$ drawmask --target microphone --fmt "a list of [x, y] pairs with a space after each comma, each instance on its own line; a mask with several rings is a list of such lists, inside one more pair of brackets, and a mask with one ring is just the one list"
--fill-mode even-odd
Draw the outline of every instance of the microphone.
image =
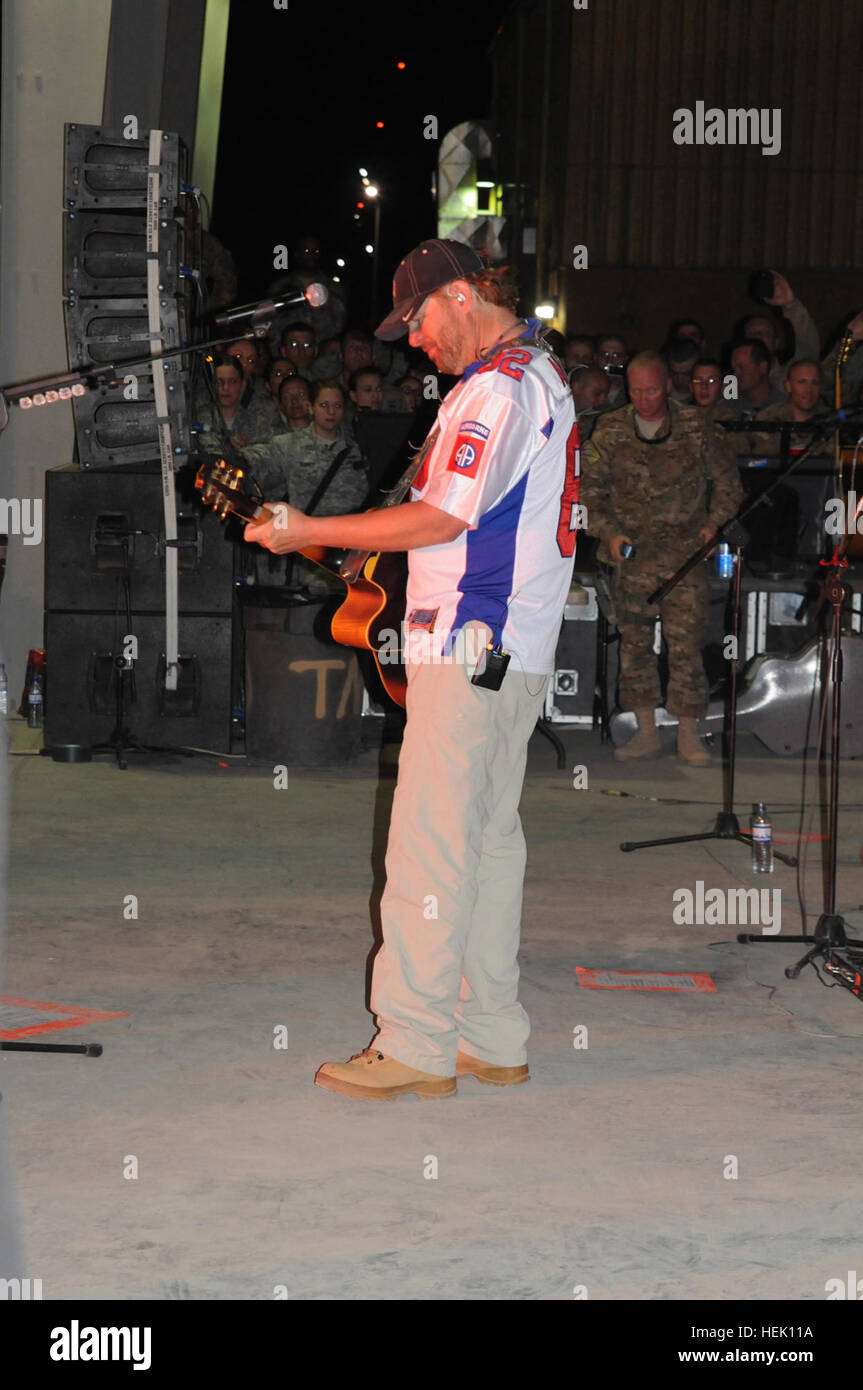
[[248, 318], [253, 329], [262, 326], [265, 332], [275, 314], [283, 309], [306, 302], [312, 307], [320, 307], [327, 302], [329, 296], [326, 287], [319, 283], [312, 283], [301, 294], [277, 300], [270, 299], [242, 306], [216, 315], [215, 322], [219, 328], [230, 328]]

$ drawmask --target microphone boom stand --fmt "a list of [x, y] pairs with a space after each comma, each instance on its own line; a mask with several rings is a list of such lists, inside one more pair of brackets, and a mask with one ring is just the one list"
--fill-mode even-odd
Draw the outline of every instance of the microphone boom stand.
[[838, 544], [830, 561], [819, 561], [828, 571], [821, 587], [818, 609], [828, 602], [832, 609], [832, 649], [830, 667], [832, 695], [828, 838], [830, 843], [827, 878], [826, 909], [818, 918], [813, 936], [792, 934], [766, 937], [749, 933], [738, 933], [737, 940], [742, 944], [769, 941], [781, 944], [800, 943], [811, 947], [804, 956], [784, 972], [789, 980], [797, 978], [807, 964], [813, 964], [818, 957], [822, 958], [825, 970], [857, 997], [863, 999], [863, 981], [859, 962], [850, 966], [834, 953], [838, 949], [863, 952], [863, 940], [847, 937], [844, 917], [836, 912], [836, 891], [838, 844], [838, 803], [839, 791], [841, 690], [843, 675], [841, 611], [848, 588], [841, 576], [849, 563], [845, 557], [849, 536], [847, 532], [842, 541]]

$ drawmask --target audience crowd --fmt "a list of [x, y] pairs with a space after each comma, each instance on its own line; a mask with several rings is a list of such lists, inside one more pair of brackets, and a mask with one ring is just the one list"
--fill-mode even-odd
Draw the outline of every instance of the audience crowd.
[[[374, 326], [350, 322], [344, 285], [321, 270], [319, 239], [311, 235], [301, 238], [294, 249], [292, 273], [273, 282], [268, 291], [275, 296], [299, 295], [312, 281], [325, 284], [329, 297], [323, 309], [304, 304], [280, 312], [265, 338], [239, 338], [211, 359], [207, 382], [197, 390], [193, 412], [203, 450], [240, 456], [268, 498], [288, 498], [301, 508], [314, 498], [319, 515], [361, 507], [368, 494], [367, 462], [354, 436], [359, 418], [388, 411], [411, 415], [439, 395], [435, 366], [403, 340], [386, 345], [373, 336]], [[814, 320], [783, 275], [773, 271], [773, 293], [758, 311], [736, 325], [722, 347], [709, 343], [697, 318], [679, 318], [670, 324], [659, 354], [667, 370], [669, 400], [695, 408], [707, 422], [739, 419], [752, 428], [733, 435], [736, 453], [776, 454], [788, 433], [758, 431], [758, 421], [804, 423], [835, 404], [836, 361], [841, 339], [825, 354]], [[566, 367], [583, 442], [589, 440], [599, 418], [628, 404], [627, 365], [637, 351], [656, 350], [655, 344], [634, 344], [618, 332], [562, 335], [547, 329], [546, 334]], [[851, 353], [841, 373], [842, 404], [858, 403], [863, 389], [863, 353]], [[863, 338], [863, 311], [850, 319], [847, 329], [855, 347]], [[803, 431], [790, 437], [791, 453], [805, 449], [808, 440]], [[338, 457], [341, 462], [320, 496], [314, 497]]]

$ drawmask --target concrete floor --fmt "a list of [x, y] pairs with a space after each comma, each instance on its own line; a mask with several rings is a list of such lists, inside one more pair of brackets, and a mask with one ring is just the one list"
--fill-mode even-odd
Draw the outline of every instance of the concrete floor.
[[[363, 984], [373, 940], [369, 907], [391, 785], [372, 752], [344, 770], [291, 771], [288, 791], [275, 791], [271, 769], [181, 761], [117, 770], [107, 762], [72, 768], [34, 757], [12, 758], [11, 897], [3, 993], [129, 1013], [58, 1036], [105, 1045], [101, 1059], [2, 1054], [0, 1075], [29, 1277], [43, 1279], [43, 1298], [271, 1300], [278, 1285], [293, 1299], [566, 1300], [582, 1285], [591, 1299], [825, 1299], [825, 1282], [863, 1268], [857, 1202], [863, 1008], [846, 990], [823, 988], [811, 970], [792, 983], [782, 973], [802, 947], [735, 944], [736, 928], [673, 924], [675, 888], [753, 886], [748, 849], [725, 841], [620, 854], [619, 840], [710, 828], [720, 794], [720, 769], [687, 770], [668, 755], [656, 764], [618, 765], [593, 734], [567, 732], [568, 771], [557, 771], [549, 744], [534, 736], [522, 810], [529, 846], [522, 952], [522, 999], [532, 1019], [530, 1085], [503, 1091], [463, 1079], [454, 1100], [369, 1105], [313, 1087], [316, 1066], [362, 1049], [373, 1035]], [[802, 763], [773, 757], [743, 735], [736, 806], [743, 820], [754, 798], [766, 799], [779, 835], [798, 831]], [[863, 765], [846, 762], [841, 777], [839, 908], [863, 933]], [[578, 986], [574, 968], [709, 972], [716, 994], [592, 991]], [[800, 931], [794, 870], [778, 865], [769, 886], [782, 889], [784, 931]], [[820, 844], [811, 845], [806, 888], [815, 914], [821, 909]], [[572, 789], [572, 765], [588, 767], [589, 789]], [[125, 895], [138, 895], [139, 920], [123, 920]], [[272, 1046], [279, 1025], [289, 1028], [288, 1051]], [[572, 1046], [577, 1026], [587, 1026], [587, 1049]], [[123, 1177], [133, 1155], [139, 1176]], [[423, 1176], [433, 1155], [439, 1176]]]

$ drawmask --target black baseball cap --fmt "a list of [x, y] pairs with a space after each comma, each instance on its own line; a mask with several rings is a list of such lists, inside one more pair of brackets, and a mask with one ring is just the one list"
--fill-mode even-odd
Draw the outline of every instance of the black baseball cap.
[[465, 278], [484, 269], [484, 263], [476, 252], [467, 244], [450, 239], [430, 239], [421, 243], [404, 258], [396, 270], [393, 285], [393, 298], [394, 308], [375, 331], [375, 336], [384, 340], [393, 340], [403, 336], [423, 300], [431, 293], [456, 279]]

